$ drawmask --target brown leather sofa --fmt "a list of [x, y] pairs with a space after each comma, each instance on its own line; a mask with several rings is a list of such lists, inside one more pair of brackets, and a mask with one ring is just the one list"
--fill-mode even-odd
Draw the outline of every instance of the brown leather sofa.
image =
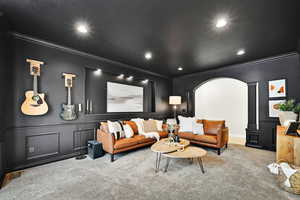
[[216, 148], [218, 152], [218, 155], [220, 155], [222, 147], [226, 147], [227, 149], [228, 141], [229, 130], [225, 125], [225, 121], [200, 120], [198, 120], [197, 123], [203, 123], [204, 131], [204, 135], [197, 135], [191, 132], [178, 132], [179, 137], [182, 138], [187, 139], [192, 143], [214, 148]]
[[[123, 123], [129, 124], [133, 130], [135, 135], [131, 138], [124, 138], [117, 140], [116, 141], [114, 137], [108, 130], [108, 124], [105, 122], [101, 122], [100, 127], [101, 128], [97, 130], [97, 141], [102, 142], [103, 148], [105, 151], [111, 154], [111, 162], [115, 161], [114, 160], [114, 155], [118, 153], [129, 151], [135, 149], [153, 144], [157, 141], [156, 140], [151, 138], [146, 138], [142, 135], [138, 135], [138, 131], [137, 127], [135, 123], [131, 121], [124, 121]], [[160, 138], [164, 138], [168, 137], [167, 127], [163, 124], [163, 129], [164, 131], [159, 132]]]

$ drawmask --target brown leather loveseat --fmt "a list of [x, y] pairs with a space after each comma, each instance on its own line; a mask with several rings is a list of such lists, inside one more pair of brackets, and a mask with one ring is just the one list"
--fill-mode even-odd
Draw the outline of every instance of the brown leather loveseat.
[[217, 149], [218, 150], [218, 154], [219, 156], [221, 152], [221, 148], [226, 147], [227, 149], [228, 141], [229, 129], [225, 126], [225, 122], [224, 120], [220, 121], [206, 120], [198, 120], [197, 123], [203, 123], [204, 133], [203, 135], [197, 135], [191, 132], [178, 132], [179, 137], [181, 138], [188, 139], [191, 143], [198, 144], [202, 146], [212, 147]]
[[[116, 140], [115, 139], [113, 135], [108, 131], [108, 124], [105, 122], [101, 122], [100, 125], [100, 129], [97, 130], [97, 141], [102, 142], [103, 148], [105, 151], [111, 154], [111, 162], [115, 161], [114, 160], [114, 155], [118, 153], [124, 152], [135, 149], [153, 144], [157, 141], [156, 140], [152, 138], [146, 138], [146, 137], [142, 135], [138, 135], [138, 129], [135, 123], [131, 121], [125, 121], [122, 123], [129, 124], [134, 132], [134, 136], [131, 138], [124, 138]], [[165, 131], [159, 131], [160, 138], [164, 138], [168, 137], [167, 127], [163, 124], [163, 130]]]

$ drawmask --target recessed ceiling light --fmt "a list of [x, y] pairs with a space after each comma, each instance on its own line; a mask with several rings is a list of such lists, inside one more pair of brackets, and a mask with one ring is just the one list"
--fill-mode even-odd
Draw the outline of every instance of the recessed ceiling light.
[[152, 53], [150, 52], [146, 52], [145, 54], [145, 58], [148, 60], [150, 60], [152, 57]]
[[131, 81], [133, 78], [133, 76], [130, 76], [126, 78], [127, 81]]
[[88, 24], [86, 23], [80, 22], [76, 24], [76, 29], [78, 33], [84, 35], [88, 34], [90, 30]]
[[124, 78], [124, 74], [120, 74], [117, 78], [119, 79], [123, 79]]
[[227, 24], [227, 20], [225, 18], [221, 18], [217, 20], [216, 25], [217, 28], [221, 28], [226, 26]]
[[181, 71], [184, 69], [182, 67], [178, 67], [178, 70]]
[[101, 75], [102, 71], [101, 69], [98, 69], [94, 71], [94, 74], [97, 75]]
[[238, 49], [237, 55], [240, 55], [238, 56], [243, 55], [245, 54], [245, 50], [244, 49], [240, 49], [239, 51]]
[[147, 79], [146, 79], [142, 81], [143, 84], [147, 84], [149, 80]]

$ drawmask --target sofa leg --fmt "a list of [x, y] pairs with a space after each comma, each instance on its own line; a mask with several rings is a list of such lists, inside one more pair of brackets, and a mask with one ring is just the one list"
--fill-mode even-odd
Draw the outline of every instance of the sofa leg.
[[114, 160], [114, 154], [111, 154], [111, 162], [115, 161]]
[[228, 143], [226, 143], [225, 148], [228, 148]]
[[221, 148], [218, 148], [217, 152], [219, 156], [221, 153]]

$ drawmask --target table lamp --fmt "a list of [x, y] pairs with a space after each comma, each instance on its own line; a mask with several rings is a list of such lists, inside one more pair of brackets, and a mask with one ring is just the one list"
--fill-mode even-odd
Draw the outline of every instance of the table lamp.
[[176, 120], [176, 113], [177, 105], [180, 105], [181, 103], [181, 96], [169, 96], [169, 104], [172, 105], [173, 105], [174, 113], [174, 117]]

